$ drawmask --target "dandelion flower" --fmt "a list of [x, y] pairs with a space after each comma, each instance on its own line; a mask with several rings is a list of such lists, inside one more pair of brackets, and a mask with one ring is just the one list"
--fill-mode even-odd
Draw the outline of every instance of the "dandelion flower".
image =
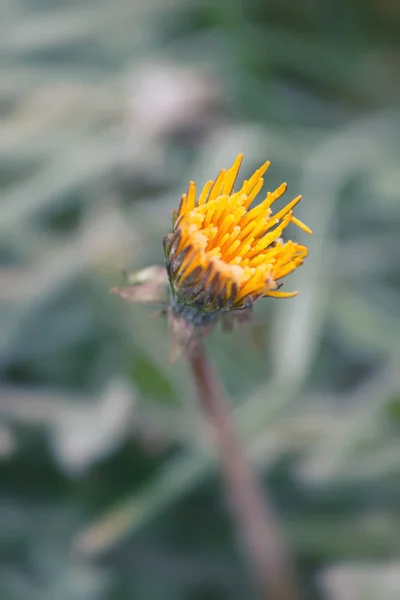
[[286, 298], [295, 296], [298, 292], [284, 292], [279, 290], [282, 284], [281, 280], [302, 264], [308, 252], [307, 247], [292, 241], [283, 241], [282, 236], [284, 230], [291, 222], [307, 233], [311, 233], [310, 229], [292, 214], [302, 196], [297, 196], [283, 208], [273, 214], [272, 206], [285, 193], [287, 185], [283, 182], [274, 192], [269, 192], [258, 205], [251, 207], [264, 184], [263, 176], [271, 163], [265, 162], [235, 193], [234, 186], [243, 156], [239, 155], [229, 170], [221, 170], [215, 181], [208, 181], [199, 195], [195, 183], [190, 181], [188, 192], [182, 196], [180, 205], [173, 218], [173, 231], [164, 238], [166, 266], [171, 289], [171, 305], [175, 313], [193, 322], [204, 323], [214, 320], [220, 313], [251, 308], [254, 302], [262, 297]]

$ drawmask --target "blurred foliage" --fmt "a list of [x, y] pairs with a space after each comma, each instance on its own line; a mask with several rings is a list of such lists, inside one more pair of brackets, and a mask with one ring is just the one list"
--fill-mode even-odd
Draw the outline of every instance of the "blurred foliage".
[[1, 86], [0, 93], [0, 364], [2, 379], [0, 391], [0, 597], [9, 600], [125, 600], [248, 599], [252, 590], [233, 536], [207, 430], [198, 414], [185, 363], [169, 364], [167, 326], [148, 309], [127, 306], [107, 291], [119, 282], [118, 266], [134, 269], [162, 260], [161, 238], [170, 226], [170, 214], [190, 178], [203, 183], [243, 150], [248, 171], [268, 157], [272, 163], [267, 180], [268, 189], [287, 179], [291, 192], [305, 195], [298, 215], [314, 229], [307, 263], [289, 282], [300, 296], [291, 302], [260, 301], [252, 325], [230, 334], [214, 331], [207, 342], [213, 358], [224, 376], [244, 443], [269, 485], [309, 598], [336, 600], [400, 597], [400, 515], [399, 371], [400, 339], [399, 201], [400, 99], [399, 58], [400, 5], [396, 0], [224, 1], [176, 0], [3, 0], [0, 5]]

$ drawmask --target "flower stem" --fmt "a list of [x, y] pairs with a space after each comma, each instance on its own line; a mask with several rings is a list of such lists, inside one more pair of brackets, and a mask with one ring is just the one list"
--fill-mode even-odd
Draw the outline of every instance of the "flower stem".
[[203, 344], [199, 339], [189, 352], [189, 361], [198, 392], [201, 407], [214, 432], [219, 454], [220, 464], [233, 517], [236, 523], [238, 536], [247, 558], [252, 577], [262, 599], [275, 600], [299, 600], [299, 592], [273, 507], [265, 491], [261, 487], [243, 449], [234, 427], [227, 399], [220, 381], [206, 354]]

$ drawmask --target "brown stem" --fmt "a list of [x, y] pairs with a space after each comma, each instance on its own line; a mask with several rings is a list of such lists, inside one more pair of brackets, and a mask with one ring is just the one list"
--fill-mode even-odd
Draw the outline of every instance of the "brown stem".
[[221, 469], [225, 480], [232, 513], [237, 525], [238, 535], [242, 543], [254, 581], [260, 592], [260, 598], [271, 600], [299, 600], [299, 593], [273, 507], [267, 495], [263, 492], [252, 468], [246, 457], [234, 427], [225, 393], [217, 375], [208, 359], [200, 339], [190, 351], [189, 356], [190, 365], [198, 391], [199, 399], [206, 417], [213, 428], [220, 457]]

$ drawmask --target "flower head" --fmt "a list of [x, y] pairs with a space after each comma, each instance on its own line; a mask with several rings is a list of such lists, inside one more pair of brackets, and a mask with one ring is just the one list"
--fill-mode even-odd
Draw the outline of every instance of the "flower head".
[[278, 291], [282, 284], [280, 280], [300, 266], [307, 255], [307, 247], [292, 241], [283, 241], [281, 237], [285, 228], [292, 222], [304, 231], [311, 233], [310, 229], [293, 215], [293, 210], [302, 197], [297, 197], [273, 215], [271, 207], [285, 193], [287, 185], [283, 183], [274, 192], [268, 192], [265, 198], [255, 207], [250, 207], [264, 184], [263, 175], [271, 163], [266, 162], [234, 193], [234, 186], [242, 159], [240, 154], [229, 170], [221, 170], [215, 181], [208, 181], [198, 196], [195, 183], [190, 181], [188, 192], [183, 194], [179, 209], [174, 215], [173, 231], [164, 238], [167, 271], [172, 291], [172, 307], [179, 314], [194, 322], [203, 323], [214, 319], [222, 312], [250, 308], [257, 299], [267, 296], [282, 298], [294, 296], [298, 293]]

